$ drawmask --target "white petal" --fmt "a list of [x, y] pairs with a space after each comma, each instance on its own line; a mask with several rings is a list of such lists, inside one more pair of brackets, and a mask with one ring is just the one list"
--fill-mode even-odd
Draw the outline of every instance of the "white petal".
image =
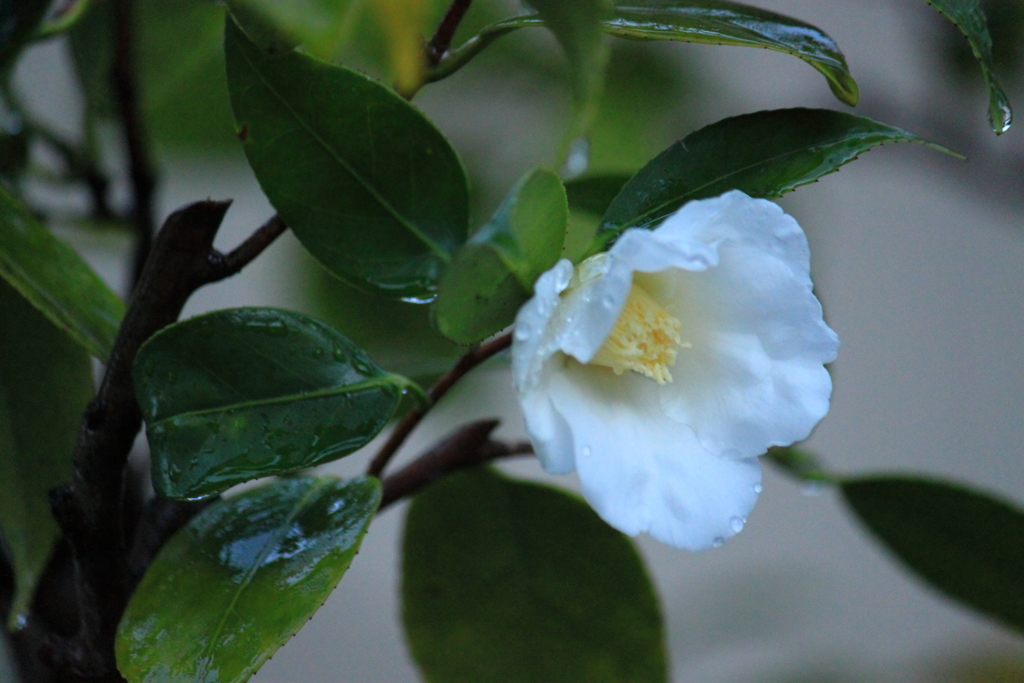
[[659, 409], [655, 383], [634, 374], [617, 376], [607, 369], [580, 365], [570, 361], [563, 371], [551, 377], [550, 392], [553, 408], [564, 417], [564, 426], [570, 433], [584, 496], [599, 515], [612, 526], [630, 535], [646, 531], [658, 540], [682, 549], [699, 550], [711, 547], [739, 531], [756, 500], [760, 482], [760, 467], [756, 458], [737, 460], [715, 457], [702, 448], [690, 428], [667, 418]]

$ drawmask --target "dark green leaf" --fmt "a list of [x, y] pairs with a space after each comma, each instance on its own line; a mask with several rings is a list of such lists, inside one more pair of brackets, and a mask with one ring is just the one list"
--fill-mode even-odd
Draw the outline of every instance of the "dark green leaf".
[[109, 354], [124, 311], [123, 304], [82, 259], [67, 245], [50, 234], [28, 211], [22, 204], [5, 189], [0, 188], [0, 276], [20, 292], [38, 309], [90, 353], [104, 361]]
[[583, 211], [598, 216], [602, 216], [623, 187], [630, 179], [630, 175], [615, 175], [588, 176], [566, 181], [565, 186], [568, 203], [571, 209]]
[[7, 70], [25, 45], [32, 39], [39, 24], [51, 4], [51, 0], [8, 0], [0, 3], [0, 70]]
[[244, 150], [266, 195], [306, 248], [333, 273], [351, 283], [395, 297], [420, 300], [432, 300], [441, 269], [465, 239], [468, 220], [468, 192], [463, 167], [445, 138], [416, 108], [384, 86], [353, 71], [324, 63], [295, 51], [272, 56], [253, 45], [232, 21], [228, 21], [225, 39], [229, 87]]
[[[204, 0], [137, 0], [135, 7], [140, 103], [147, 132], [161, 145], [190, 149], [203, 152], [237, 150], [237, 140], [227, 92], [222, 41], [224, 9]], [[88, 117], [94, 121], [116, 117], [110, 75], [114, 46], [112, 30], [112, 2], [93, 2], [69, 33], [74, 62], [83, 86]]]
[[758, 8], [722, 0], [695, 0], [681, 3], [677, 0], [622, 0], [616, 6], [613, 19], [607, 22], [607, 30], [613, 35], [625, 38], [644, 40], [676, 40], [699, 43], [764, 48], [793, 55], [805, 61], [825, 76], [834, 95], [845, 104], [854, 105], [858, 99], [858, 88], [848, 69], [844, 56], [833, 39], [818, 28], [804, 22]]
[[847, 502], [865, 525], [908, 567], [926, 581], [946, 594], [1002, 621], [1017, 630], [1024, 630], [1024, 512], [1004, 502], [957, 485], [908, 477], [873, 477], [843, 481], [842, 491]]
[[785, 109], [759, 112], [726, 119], [694, 132], [672, 145], [643, 168], [626, 184], [604, 214], [597, 238], [605, 242], [629, 226], [651, 227], [690, 200], [717, 196], [729, 190], [738, 189], [753, 197], [774, 198], [834, 171], [871, 148], [889, 142], [913, 142], [952, 154], [946, 149], [906, 131], [867, 119], [836, 111], [807, 109]]
[[476, 683], [519, 681], [558, 682], [667, 681], [662, 624], [656, 597], [641, 560], [629, 539], [608, 526], [580, 499], [544, 485], [511, 481], [489, 469], [482, 468], [443, 479], [416, 497], [409, 510], [403, 541], [403, 617], [410, 649], [428, 682], [472, 681]]
[[977, 0], [925, 0], [956, 26], [964, 34], [979, 64], [990, 93], [988, 116], [989, 123], [996, 135], [1008, 131], [1012, 122], [1012, 110], [1007, 96], [995, 78], [993, 72], [992, 42], [988, 29], [984, 14]]
[[171, 539], [150, 566], [132, 598], [118, 628], [116, 646], [118, 669], [132, 683], [191, 681], [206, 683], [240, 683], [246, 680], [314, 614], [346, 571], [380, 502], [380, 485], [375, 479], [366, 478], [344, 482], [331, 477], [284, 479], [216, 503], [201, 513]]
[[174, 498], [199, 498], [254, 478], [298, 470], [340, 458], [363, 446], [387, 424], [403, 393], [412, 385], [406, 379], [383, 371], [344, 336], [317, 321], [297, 313], [272, 309], [243, 308], [218, 311], [170, 326], [153, 336], [138, 352], [134, 373], [136, 392], [145, 417], [153, 464], [153, 484], [160, 494]]
[[35, 584], [44, 567], [59, 532], [50, 512], [47, 495], [50, 489], [71, 477], [71, 455], [84, 409], [93, 394], [91, 363], [88, 354], [58, 329], [15, 290], [0, 279], [0, 450], [0, 530], [11, 552], [15, 571], [16, 592], [11, 612], [11, 625], [17, 625], [25, 617]]
[[477, 342], [511, 324], [519, 307], [530, 297], [535, 279], [558, 261], [566, 234], [568, 215], [565, 191], [558, 175], [546, 169], [534, 169], [522, 177], [490, 220], [458, 252], [441, 279], [439, 296], [435, 303], [435, 317], [439, 330], [451, 340], [466, 344]]

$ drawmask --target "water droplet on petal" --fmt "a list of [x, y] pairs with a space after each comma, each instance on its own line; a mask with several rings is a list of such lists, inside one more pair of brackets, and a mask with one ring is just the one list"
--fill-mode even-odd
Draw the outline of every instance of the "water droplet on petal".
[[730, 527], [734, 533], [739, 533], [743, 528], [745, 524], [746, 519], [739, 516], [730, 518]]
[[763, 488], [762, 484], [758, 483], [753, 486], [753, 490], [755, 494], [759, 494], [762, 492]]
[[602, 307], [609, 310], [613, 308], [615, 303], [614, 297], [610, 294], [606, 294], [602, 299], [601, 303]]
[[712, 547], [717, 548], [721, 547], [724, 543], [724, 538], [722, 537], [717, 537], [713, 539], [712, 543]]
[[583, 446], [581, 450], [581, 453], [582, 457], [587, 458], [591, 456], [592, 452], [591, 448], [588, 446]]
[[530, 335], [529, 329], [525, 326], [517, 326], [517, 327], [514, 333], [514, 339], [517, 341], [524, 342], [529, 339]]

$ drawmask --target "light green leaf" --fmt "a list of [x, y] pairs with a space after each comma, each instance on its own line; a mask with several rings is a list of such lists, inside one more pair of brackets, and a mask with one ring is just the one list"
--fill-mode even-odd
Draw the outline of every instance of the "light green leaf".
[[842, 482], [841, 488], [847, 503], [865, 525], [911, 570], [934, 587], [951, 597], [1000, 620], [1012, 628], [1024, 633], [1024, 511], [987, 495], [954, 484], [903, 476], [849, 479]]
[[511, 481], [489, 469], [481, 468], [444, 478], [417, 496], [409, 508], [403, 540], [402, 584], [403, 618], [410, 649], [427, 682], [471, 681], [478, 683], [517, 681], [611, 683], [667, 681], [663, 630], [657, 600], [642, 561], [629, 539], [606, 525], [582, 500], [547, 486]]
[[366, 444], [388, 423], [404, 392], [412, 388], [410, 381], [382, 370], [344, 336], [316, 320], [293, 312], [258, 307], [217, 311], [164, 328], [142, 346], [135, 361], [134, 378], [138, 399], [146, 420], [153, 465], [153, 484], [160, 494], [173, 498], [199, 498], [251, 479], [303, 469], [341, 458]]
[[258, 48], [229, 19], [225, 39], [229, 87], [239, 131], [247, 157], [268, 198], [307, 249], [334, 274], [352, 284], [394, 297], [424, 301], [432, 300], [441, 269], [466, 238], [468, 219], [468, 193], [463, 166], [445, 138], [419, 111], [388, 88], [353, 71], [324, 63], [295, 51], [273, 56]]
[[1005, 132], [1010, 128], [1012, 121], [1012, 110], [1009, 100], [993, 73], [992, 41], [982, 9], [977, 0], [925, 0], [958, 28], [966, 37], [972, 51], [979, 64], [990, 93], [988, 112], [989, 124], [997, 135]]
[[0, 186], [0, 276], [16, 289], [49, 319], [89, 352], [103, 361], [109, 356], [124, 310], [124, 305], [93, 271], [71, 248], [48, 232], [13, 195]]
[[[279, 31], [279, 35], [296, 44], [300, 44], [312, 54], [324, 59], [329, 59], [335, 56], [348, 38], [351, 23], [361, 3], [350, 0], [291, 0], [284, 2], [277, 0], [227, 0], [228, 8], [240, 18], [255, 15]], [[242, 25], [248, 27], [248, 23], [243, 21]]]
[[162, 549], [137, 588], [117, 629], [116, 652], [119, 671], [132, 683], [163, 683], [167, 681], [194, 681], [198, 683], [241, 683], [247, 679], [315, 613], [347, 570], [380, 503], [380, 485], [375, 479], [365, 478], [345, 482], [331, 477], [284, 479], [216, 503], [199, 514]]
[[0, 279], [0, 450], [0, 530], [12, 554], [15, 577], [15, 594], [9, 625], [16, 626], [25, 618], [35, 585], [48, 559], [59, 530], [50, 513], [48, 491], [71, 478], [71, 457], [84, 409], [93, 395], [91, 363], [88, 354], [58, 329], [19, 293]]
[[544, 26], [551, 30], [565, 51], [572, 70], [574, 90], [580, 107], [575, 133], [581, 133], [587, 128], [592, 117], [595, 98], [600, 93], [604, 70], [608, 57], [608, 47], [603, 41], [602, 21], [609, 17], [612, 7], [611, 0], [527, 0], [536, 10]]
[[717, 196], [729, 190], [738, 189], [753, 197], [774, 198], [835, 171], [871, 148], [890, 142], [914, 142], [957, 156], [945, 148], [906, 131], [867, 119], [836, 111], [808, 109], [783, 109], [758, 112], [726, 119], [694, 132], [674, 144], [640, 170], [622, 189], [604, 214], [593, 251], [597, 251], [627, 227], [652, 227], [690, 200]]
[[441, 279], [440, 292], [434, 308], [438, 330], [454, 341], [465, 344], [477, 342], [511, 324], [518, 309], [532, 294], [534, 280], [558, 261], [566, 234], [568, 211], [564, 189], [558, 175], [546, 169], [534, 169], [521, 178], [489, 221], [459, 251]]

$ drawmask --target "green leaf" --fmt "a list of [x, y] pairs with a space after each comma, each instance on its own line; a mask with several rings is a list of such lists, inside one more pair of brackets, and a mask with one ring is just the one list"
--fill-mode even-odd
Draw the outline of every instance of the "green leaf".
[[49, 233], [14, 196], [0, 186], [0, 276], [27, 298], [41, 312], [85, 349], [103, 361], [109, 356], [124, 310], [124, 305], [83, 260], [67, 245]]
[[816, 27], [796, 19], [758, 8], [722, 0], [691, 0], [684, 4], [676, 0], [624, 0], [616, 5], [613, 19], [607, 22], [607, 30], [618, 37], [642, 40], [673, 40], [709, 44], [764, 48], [793, 55], [806, 62], [824, 75], [834, 95], [845, 104], [855, 105], [858, 99], [858, 88], [848, 69], [844, 56], [833, 39]]
[[578, 210], [598, 216], [602, 216], [623, 187], [630, 179], [630, 175], [620, 174], [614, 175], [603, 175], [587, 176], [573, 179], [566, 182], [565, 187], [569, 207], [574, 210]]
[[474, 343], [510, 325], [518, 309], [531, 295], [535, 280], [558, 261], [566, 234], [568, 211], [565, 191], [558, 175], [546, 169], [538, 168], [525, 174], [507, 196], [492, 218], [458, 252], [441, 279], [440, 290], [434, 309], [437, 325], [442, 334], [459, 343]]
[[380, 503], [380, 485], [375, 479], [363, 478], [346, 482], [330, 477], [284, 479], [218, 502], [199, 514], [164, 546], [138, 586], [117, 629], [116, 650], [118, 669], [130, 683], [177, 681], [232, 683], [245, 681], [314, 614], [347, 570]]
[[52, 0], [13, 0], [0, 3], [0, 70], [7, 70], [11, 65], [22, 49], [33, 37], [38, 26], [50, 5]]
[[667, 149], [645, 166], [624, 186], [603, 217], [595, 249], [629, 227], [651, 227], [690, 200], [717, 196], [729, 190], [738, 189], [753, 197], [774, 198], [835, 171], [869, 149], [888, 142], [914, 142], [957, 156], [945, 148], [906, 131], [867, 119], [836, 111], [808, 109], [784, 109], [758, 112], [722, 120], [690, 134]]
[[[207, 154], [213, 151], [237, 150], [237, 140], [227, 91], [222, 44], [224, 9], [203, 0], [135, 0], [135, 24], [140, 104], [147, 133], [161, 146], [198, 151]], [[112, 28], [112, 2], [93, 2], [69, 32], [72, 56], [85, 93], [87, 117], [94, 122], [114, 119], [117, 115], [110, 77], [115, 43]]]
[[20, 294], [0, 279], [0, 450], [0, 530], [11, 552], [15, 571], [15, 597], [10, 616], [10, 626], [16, 626], [24, 619], [36, 584], [59, 534], [48, 504], [48, 490], [71, 478], [71, 457], [83, 412], [93, 393], [91, 362], [87, 353], [58, 329]]
[[[350, 0], [291, 0], [285, 3], [278, 0], [227, 0], [227, 5], [238, 20], [255, 15], [277, 30], [280, 35], [294, 44], [300, 44], [312, 54], [324, 59], [334, 58], [347, 39], [351, 23], [358, 4]], [[246, 21], [240, 24], [248, 29], [250, 23]]]
[[992, 40], [987, 25], [985, 17], [978, 0], [925, 0], [958, 28], [966, 37], [972, 51], [979, 64], [990, 93], [988, 112], [989, 124], [997, 135], [1005, 132], [1010, 128], [1012, 121], [1012, 109], [1008, 98], [993, 74]]
[[134, 376], [137, 397], [144, 413], [153, 464], [153, 484], [160, 494], [174, 498], [199, 498], [251, 479], [298, 470], [338, 459], [363, 446], [385, 426], [410, 383], [403, 378], [383, 371], [345, 337], [318, 321], [298, 313], [264, 308], [241, 308], [213, 312], [164, 328], [142, 346], [135, 361]]
[[580, 109], [574, 133], [580, 133], [587, 128], [593, 115], [594, 100], [600, 91], [608, 55], [607, 45], [603, 41], [602, 21], [609, 17], [612, 7], [611, 0], [527, 0], [537, 11], [541, 21], [555, 36], [565, 51], [572, 70], [574, 90]]
[[481, 468], [445, 478], [418, 495], [410, 506], [404, 532], [402, 574], [403, 619], [410, 648], [428, 682], [471, 681], [477, 683], [517, 681], [570, 682], [658, 682], [667, 680], [663, 630], [657, 599], [642, 561], [629, 539], [606, 525], [582, 500], [547, 486], [512, 481], [489, 469]]
[[419, 111], [388, 88], [353, 71], [324, 63], [295, 51], [273, 56], [259, 49], [229, 19], [225, 37], [229, 88], [239, 131], [247, 157], [268, 198], [307, 249], [333, 273], [352, 284], [376, 290], [393, 297], [426, 301], [433, 298], [441, 269], [465, 239], [468, 221], [468, 192], [463, 166], [445, 138]]
[[920, 577], [949, 596], [998, 619], [1024, 633], [1024, 511], [986, 495], [952, 484], [909, 477], [850, 478], [841, 484], [846, 501], [861, 520], [903, 563]]

